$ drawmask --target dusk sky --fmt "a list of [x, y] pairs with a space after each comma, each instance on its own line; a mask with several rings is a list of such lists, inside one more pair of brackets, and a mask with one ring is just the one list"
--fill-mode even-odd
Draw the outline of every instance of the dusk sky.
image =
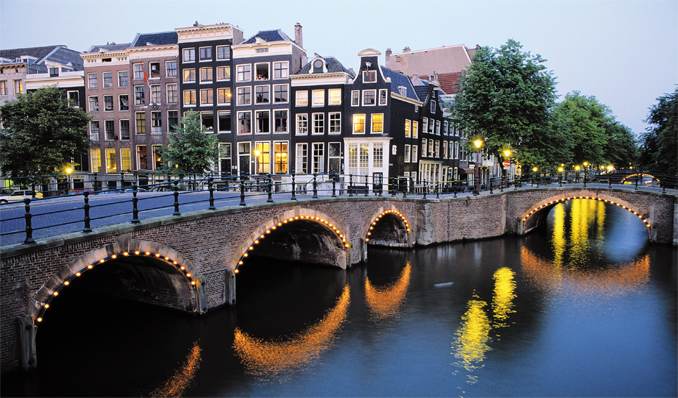
[[658, 96], [674, 90], [678, 81], [678, 0], [607, 0], [491, 1], [483, 0], [451, 1], [336, 1], [332, 2], [288, 1], [124, 0], [108, 1], [64, 0], [54, 1], [22, 0], [0, 0], [0, 48], [10, 48], [62, 44], [81, 51], [94, 44], [131, 41], [136, 33], [164, 31], [191, 24], [196, 20], [204, 24], [227, 22], [240, 26], [246, 38], [261, 30], [281, 28], [292, 37], [294, 23], [300, 21], [304, 28], [304, 44], [309, 54], [334, 55], [347, 66], [356, 68], [358, 51], [369, 46], [383, 52], [388, 46], [398, 53], [404, 46], [419, 49], [455, 44], [499, 46], [510, 38], [520, 41], [526, 49], [541, 54], [556, 77], [560, 96], [572, 90], [595, 96], [609, 107], [619, 120], [638, 133], [645, 129], [644, 120], [650, 107]]

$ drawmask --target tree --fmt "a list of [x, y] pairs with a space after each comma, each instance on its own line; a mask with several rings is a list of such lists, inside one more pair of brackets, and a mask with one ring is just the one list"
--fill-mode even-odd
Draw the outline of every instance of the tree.
[[608, 138], [608, 142], [605, 149], [605, 158], [613, 165], [624, 166], [630, 163], [636, 163], [638, 156], [638, 148], [635, 137], [632, 131], [627, 127], [618, 122], [614, 121], [605, 126]]
[[570, 142], [570, 162], [579, 163], [587, 161], [593, 164], [602, 164], [606, 161], [605, 156], [605, 149], [608, 143], [606, 126], [612, 122], [609, 116], [609, 110], [594, 97], [586, 96], [576, 92], [566, 94], [563, 101], [556, 106], [553, 112], [553, 120], [554, 128], [567, 135]]
[[180, 175], [193, 175], [202, 174], [211, 169], [218, 159], [218, 144], [216, 139], [213, 134], [204, 134], [199, 114], [195, 112], [186, 112], [182, 118], [180, 127], [170, 134], [168, 147], [163, 152], [163, 157], [167, 161], [167, 165], [172, 172]]
[[0, 169], [14, 179], [19, 179], [31, 184], [40, 182], [45, 175], [59, 172], [66, 162], [70, 162], [85, 151], [88, 144], [86, 132], [89, 116], [82, 110], [70, 106], [58, 88], [44, 88], [20, 96], [15, 100], [0, 107], [0, 118], [4, 127], [0, 132]]
[[[486, 137], [488, 150], [496, 151], [507, 144], [514, 149], [518, 160], [525, 164], [551, 161], [555, 154], [550, 151], [555, 147], [561, 147], [557, 143], [566, 138], [549, 128], [549, 115], [555, 101], [555, 81], [551, 72], [546, 69], [543, 57], [522, 51], [521, 44], [513, 40], [509, 40], [498, 49], [483, 47], [478, 50], [471, 65], [462, 77], [460, 83], [460, 90], [456, 97], [453, 109], [453, 117], [457, 126], [471, 134], [479, 134]], [[555, 132], [556, 136], [548, 137]]]
[[657, 103], [651, 108], [647, 121], [649, 125], [647, 132], [643, 136], [640, 159], [642, 165], [657, 174], [666, 176], [667, 175], [678, 184], [678, 88], [672, 93], [663, 95], [657, 99]]

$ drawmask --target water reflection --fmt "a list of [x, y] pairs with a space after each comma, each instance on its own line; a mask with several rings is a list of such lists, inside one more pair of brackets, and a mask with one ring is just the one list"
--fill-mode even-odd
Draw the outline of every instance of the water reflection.
[[297, 335], [286, 341], [267, 341], [249, 335], [239, 328], [235, 328], [233, 346], [241, 361], [249, 372], [256, 375], [271, 376], [286, 370], [303, 365], [318, 357], [320, 353], [329, 348], [337, 332], [345, 321], [350, 301], [350, 287], [346, 285], [333, 308], [327, 312], [321, 320], [306, 331]]
[[515, 273], [508, 267], [501, 267], [493, 274], [494, 285], [492, 305], [493, 315], [493, 322], [492, 326], [495, 328], [502, 328], [509, 326], [508, 319], [510, 314], [514, 313], [513, 303], [516, 296], [516, 283], [514, 277]]
[[411, 264], [407, 262], [396, 282], [386, 287], [375, 287], [366, 275], [364, 285], [366, 301], [371, 313], [376, 319], [381, 320], [391, 317], [397, 314], [405, 298], [410, 283], [411, 273]]
[[466, 311], [461, 318], [461, 324], [456, 333], [456, 339], [453, 345], [454, 355], [458, 361], [456, 364], [462, 366], [468, 373], [468, 379], [469, 383], [475, 383], [478, 377], [472, 374], [475, 370], [483, 366], [486, 352], [490, 350], [489, 341], [489, 335], [491, 328], [490, 321], [485, 311], [487, 303], [479, 298], [475, 293], [468, 302]]
[[187, 387], [189, 386], [199, 368], [202, 357], [202, 351], [200, 346], [196, 340], [188, 354], [184, 363], [175, 373], [172, 377], [165, 381], [162, 386], [154, 390], [150, 395], [152, 397], [158, 397], [162, 398], [167, 397], [177, 397], [182, 396]]

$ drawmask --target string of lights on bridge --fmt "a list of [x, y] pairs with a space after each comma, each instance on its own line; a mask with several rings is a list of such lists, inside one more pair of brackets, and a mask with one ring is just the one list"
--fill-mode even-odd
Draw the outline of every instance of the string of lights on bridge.
[[373, 230], [376, 226], [379, 221], [384, 217], [388, 215], [394, 215], [398, 217], [403, 223], [408, 234], [411, 231], [409, 223], [405, 216], [399, 211], [394, 209], [389, 209], [391, 210], [386, 210], [382, 212], [376, 217], [374, 218], [369, 227], [365, 241], [369, 242]]

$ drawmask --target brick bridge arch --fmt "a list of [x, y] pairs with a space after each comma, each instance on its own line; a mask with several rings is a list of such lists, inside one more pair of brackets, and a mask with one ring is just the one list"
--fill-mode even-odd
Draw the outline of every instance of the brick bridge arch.
[[[369, 225], [364, 233], [363, 238], [365, 243], [383, 246], [404, 247], [412, 247], [414, 244], [412, 233], [411, 224], [405, 213], [399, 210], [394, 204], [389, 207], [381, 208], [372, 214], [369, 220]], [[386, 230], [389, 226], [382, 225], [389, 219], [396, 220], [397, 225], [390, 225], [390, 230]]]

